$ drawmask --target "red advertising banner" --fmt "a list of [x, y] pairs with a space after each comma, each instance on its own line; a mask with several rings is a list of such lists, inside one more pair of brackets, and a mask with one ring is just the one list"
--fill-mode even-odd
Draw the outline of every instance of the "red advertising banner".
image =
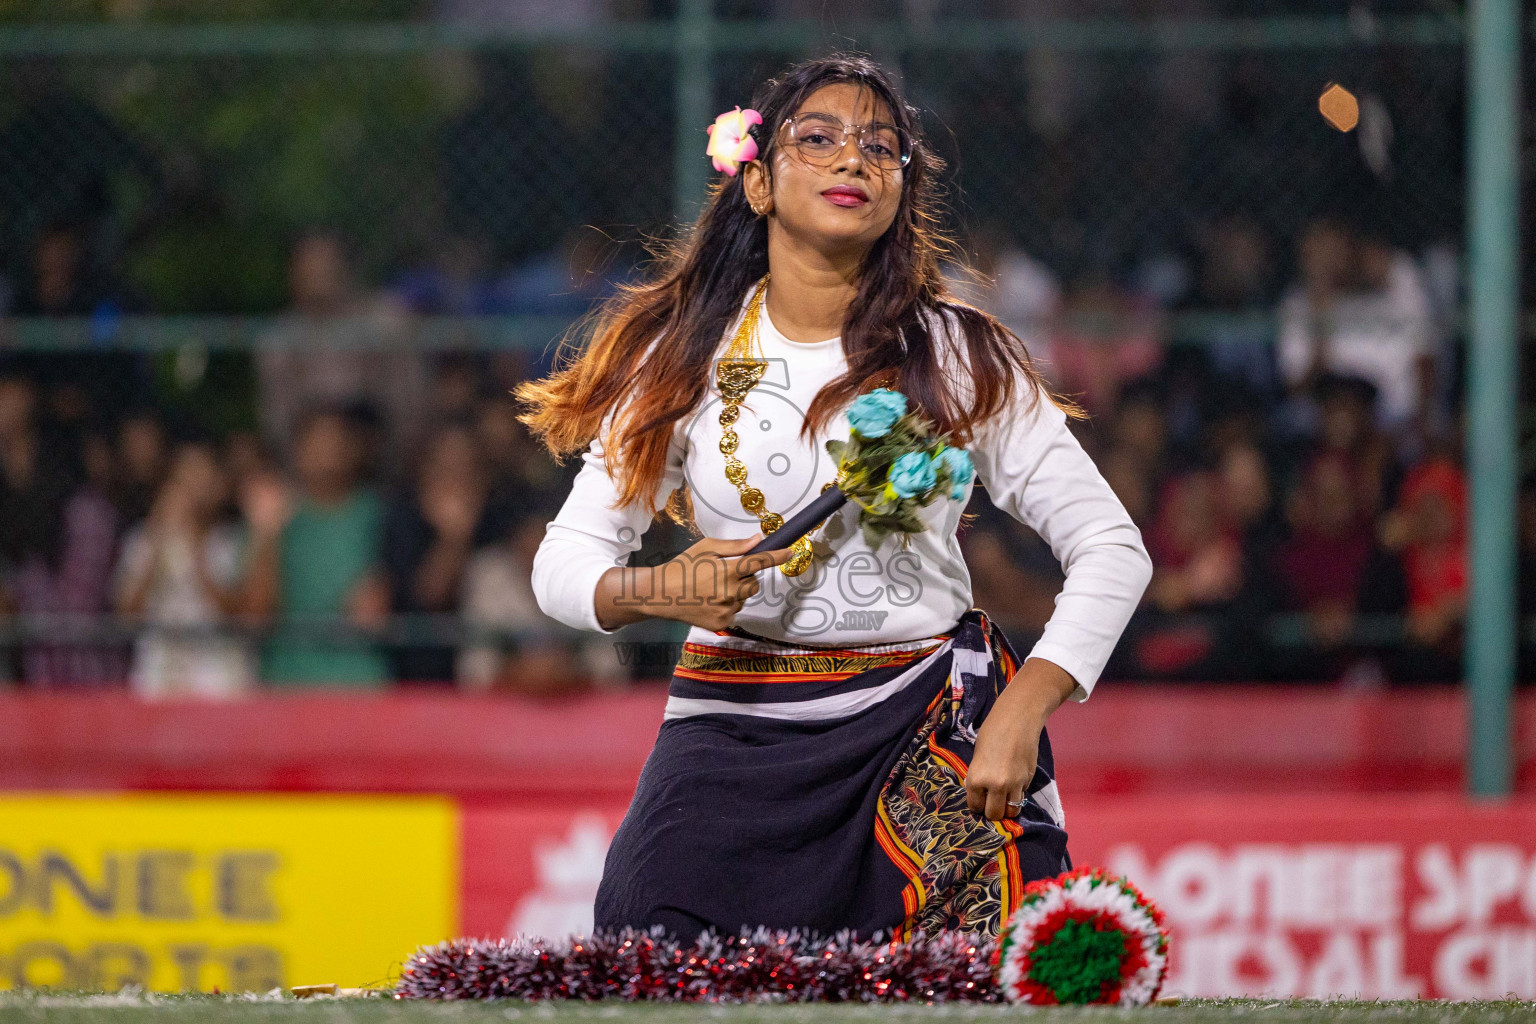
[[[1481, 806], [1455, 797], [1213, 796], [1067, 803], [1072, 855], [1078, 865], [1103, 864], [1132, 878], [1166, 909], [1174, 938], [1168, 991], [1192, 995], [1354, 996], [1364, 998], [1536, 998], [1536, 801]], [[550, 936], [587, 930], [608, 839], [624, 815], [621, 801], [573, 805], [469, 805], [464, 809], [463, 932], [470, 935], [536, 934]]]
[[[626, 799], [656, 738], [667, 694], [664, 685], [557, 700], [507, 696], [467, 696], [444, 690], [271, 694], [230, 701], [180, 700], [142, 701], [126, 693], [0, 693], [0, 790], [314, 791], [447, 794], [469, 799]], [[1072, 794], [1110, 796], [1293, 791], [1300, 777], [1313, 792], [1460, 792], [1463, 786], [1465, 699], [1454, 687], [1374, 691], [1313, 687], [1214, 685], [1134, 686], [1106, 681], [1090, 701], [1063, 707], [1049, 724], [1060, 777]], [[1516, 790], [1536, 794], [1536, 691], [1518, 696], [1514, 713]]]
[[1221, 797], [1103, 803], [1067, 809], [1074, 857], [1082, 863], [1101, 863], [1136, 880], [1167, 912], [1174, 939], [1169, 990], [1195, 995], [1357, 996], [1363, 998], [1457, 998], [1536, 997], [1536, 802], [1480, 805], [1455, 797], [1323, 797]]
[[462, 813], [461, 931], [464, 936], [493, 938], [521, 933], [550, 937], [591, 931], [593, 906], [608, 845], [626, 811], [627, 801], [603, 800], [587, 803], [550, 802], [546, 805], [486, 803], [464, 805]]

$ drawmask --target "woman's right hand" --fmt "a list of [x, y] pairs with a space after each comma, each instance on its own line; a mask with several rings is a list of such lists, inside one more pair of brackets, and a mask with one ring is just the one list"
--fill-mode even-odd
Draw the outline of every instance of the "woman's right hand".
[[747, 600], [758, 593], [762, 587], [755, 574], [788, 561], [794, 550], [788, 547], [752, 555], [745, 554], [765, 538], [761, 530], [751, 537], [739, 539], [703, 538], [656, 569], [657, 600], [671, 610], [659, 612], [662, 616], [713, 630], [722, 630], [731, 626]]
[[755, 574], [788, 561], [794, 550], [788, 547], [748, 556], [747, 552], [765, 538], [760, 531], [752, 536], [739, 539], [703, 538], [667, 562], [650, 568], [612, 568], [600, 581], [595, 599], [600, 623], [609, 630], [648, 618], [672, 619], [714, 631], [728, 629], [746, 602], [762, 588]]

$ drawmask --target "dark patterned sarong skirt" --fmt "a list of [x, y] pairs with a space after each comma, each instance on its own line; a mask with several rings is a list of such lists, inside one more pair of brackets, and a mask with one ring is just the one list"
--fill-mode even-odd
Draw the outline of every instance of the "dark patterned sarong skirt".
[[757, 926], [901, 938], [955, 928], [996, 935], [1029, 882], [1071, 868], [1048, 737], [1040, 736], [1039, 763], [1021, 814], [996, 823], [968, 809], [963, 785], [977, 730], [1021, 660], [982, 610], [972, 608], [949, 633], [906, 643], [844, 648], [807, 648], [731, 630], [709, 643], [686, 643], [670, 685], [666, 715], [630, 806], [608, 852], [594, 911], [598, 929], [661, 926], [685, 942], [708, 928], [725, 934]]

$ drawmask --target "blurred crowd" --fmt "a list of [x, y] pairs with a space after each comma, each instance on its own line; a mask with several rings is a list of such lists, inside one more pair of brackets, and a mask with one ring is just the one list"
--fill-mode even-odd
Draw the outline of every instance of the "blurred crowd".
[[[0, 598], [11, 617], [5, 671], [25, 687], [131, 686], [145, 695], [234, 695], [258, 685], [376, 686], [396, 681], [550, 693], [631, 677], [610, 637], [578, 634], [542, 616], [529, 588], [531, 558], [576, 466], [555, 466], [518, 423], [509, 388], [547, 369], [548, 354], [425, 352], [409, 344], [408, 324], [506, 285], [455, 273], [454, 262], [412, 268], [381, 289], [359, 286], [340, 236], [314, 230], [292, 245], [288, 304], [254, 354], [256, 426], [212, 436], [154, 405], [141, 357], [125, 352], [7, 356], [0, 369]], [[1110, 672], [1125, 679], [1318, 680], [1360, 684], [1457, 678], [1467, 595], [1466, 482], [1461, 464], [1452, 320], [1456, 281], [1435, 281], [1445, 255], [1397, 250], [1355, 217], [1315, 218], [1280, 263], [1275, 242], [1241, 216], [1216, 221], [1192, 252], [1166, 257], [1159, 273], [1058, 277], [994, 228], [968, 239], [977, 275], [954, 273], [954, 290], [999, 315], [1027, 341], [1057, 391], [1083, 408], [1080, 436], [1146, 536], [1157, 571]], [[1061, 572], [1041, 539], [979, 498], [963, 535], [978, 603], [1025, 644], [1048, 618]], [[589, 303], [614, 285], [614, 274], [569, 277], [580, 247], [567, 246], [546, 256], [529, 276], [553, 302]], [[34, 285], [40, 311], [80, 306], [49, 297], [74, 290], [67, 244], [40, 244]], [[1536, 492], [1523, 491], [1521, 581], [1536, 581]], [[1216, 316], [1205, 344], [1181, 344], [1170, 327], [1179, 314]], [[679, 550], [689, 538], [664, 523], [647, 538], [652, 550]]]
[[[1358, 685], [1459, 680], [1467, 598], [1467, 484], [1462, 457], [1454, 252], [1446, 248], [1414, 253], [1393, 246], [1371, 222], [1346, 210], [1313, 218], [1289, 247], [1290, 266], [1277, 260], [1278, 245], [1252, 220], [1237, 215], [1213, 221], [1190, 251], [1167, 260], [1127, 282], [1091, 274], [1063, 285], [1027, 253], [983, 237], [978, 260], [993, 280], [959, 282], [1024, 336], [1058, 390], [1085, 409], [1079, 436], [1144, 533], [1156, 567], [1152, 584], [1108, 671], [1123, 678], [1215, 680], [1319, 680]], [[977, 599], [1024, 640], [1038, 634], [1051, 611], [1060, 571], [1040, 539], [1002, 515], [984, 509], [969, 535]], [[1528, 479], [1521, 493], [1519, 581], [1522, 615], [1536, 613], [1536, 489]], [[1207, 327], [1203, 345], [1179, 345], [1171, 319]]]
[[7, 675], [32, 688], [131, 685], [144, 695], [234, 695], [258, 685], [375, 686], [399, 680], [549, 693], [623, 677], [612, 643], [596, 642], [542, 616], [529, 587], [530, 560], [575, 468], [556, 466], [518, 423], [509, 388], [531, 372], [523, 356], [430, 355], [393, 342], [412, 313], [412, 284], [385, 292], [357, 288], [341, 238], [318, 230], [296, 240], [290, 264], [291, 308], [275, 320], [255, 357], [257, 427], [213, 435], [148, 402], [143, 359], [130, 353], [11, 354], [0, 365], [0, 601], [10, 617]]

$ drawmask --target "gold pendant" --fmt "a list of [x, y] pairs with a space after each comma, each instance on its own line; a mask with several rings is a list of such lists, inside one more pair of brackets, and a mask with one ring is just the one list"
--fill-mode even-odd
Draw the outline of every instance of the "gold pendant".
[[802, 535], [791, 546], [794, 554], [778, 567], [785, 576], [794, 577], [800, 575], [809, 567], [813, 557], [813, 549], [808, 535]]

